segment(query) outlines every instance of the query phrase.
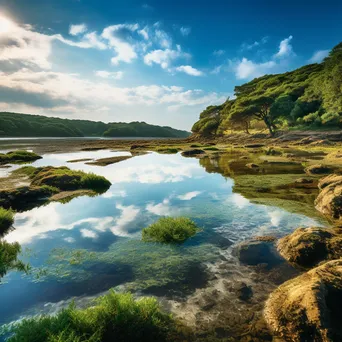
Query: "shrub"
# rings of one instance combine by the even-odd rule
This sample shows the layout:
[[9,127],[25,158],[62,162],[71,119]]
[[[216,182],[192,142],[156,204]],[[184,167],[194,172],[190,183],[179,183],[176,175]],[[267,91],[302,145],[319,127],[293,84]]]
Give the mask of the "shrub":
[[31,152],[19,150],[17,151],[12,151],[5,154],[0,154],[0,164],[13,163],[18,163],[34,161],[38,159],[41,159],[42,157],[32,152]]
[[184,217],[173,218],[169,217],[165,217],[158,220],[158,221],[152,224],[148,227],[143,229],[142,233],[142,237],[143,241],[150,241],[166,243],[182,243],[187,239],[195,235],[199,230],[194,222],[188,218]]
[[169,336],[175,329],[175,323],[171,316],[161,310],[156,299],[152,298],[142,298],[138,300],[134,300],[132,295],[129,293],[118,294],[112,290],[107,294],[95,300],[95,306],[84,309],[76,309],[74,305],[70,305],[68,308],[61,311],[55,316],[41,316],[25,319],[14,325],[8,326],[3,330],[13,334],[8,340],[10,342],[29,341],[40,342],[72,342],[79,342],[135,341],[158,342],[167,341]]
[[0,208],[0,234],[1,234],[7,230],[13,225],[14,219],[14,212],[11,210],[7,210],[1,207]]

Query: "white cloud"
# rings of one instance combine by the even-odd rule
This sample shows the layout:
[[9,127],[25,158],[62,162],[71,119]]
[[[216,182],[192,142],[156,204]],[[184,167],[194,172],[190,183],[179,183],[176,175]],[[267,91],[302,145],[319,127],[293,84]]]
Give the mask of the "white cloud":
[[201,191],[191,191],[193,192],[189,192],[185,194],[177,196],[178,199],[185,201],[190,200],[196,197],[202,193]]
[[189,27],[181,27],[180,29],[180,33],[184,36],[188,36],[190,34],[191,30],[191,28]]
[[74,243],[76,240],[72,237],[67,237],[63,240],[69,243]]
[[279,49],[279,50],[275,55],[276,59],[277,58],[287,57],[294,54],[292,44],[291,46],[291,41],[293,38],[293,36],[291,35],[287,38],[286,38],[280,42]]
[[75,36],[79,35],[87,31],[87,26],[84,24],[79,24],[77,25],[70,25],[69,30],[69,34]]
[[149,212],[159,216],[167,216],[171,215],[172,211],[172,209],[170,205],[170,200],[168,199],[164,199],[163,202],[157,204],[151,203],[147,204],[146,209]]
[[321,63],[325,57],[326,58],[328,56],[330,51],[328,50],[319,50],[318,52],[317,50],[309,60],[308,62],[311,63]]
[[98,237],[97,233],[94,232],[94,231],[87,229],[81,229],[80,232],[82,236],[86,238],[90,238],[94,239]]
[[115,66],[121,62],[131,63],[135,59],[137,58],[137,54],[133,45],[122,39],[119,35],[120,32],[125,30],[127,31],[134,32],[138,30],[138,24],[117,24],[119,25],[114,25],[107,27],[103,30],[102,37],[108,40],[108,45],[116,52],[116,56],[111,59],[111,61]]
[[241,51],[251,50],[255,47],[260,46],[267,43],[268,39],[268,37],[264,37],[259,41],[255,41],[252,43],[248,43],[244,42],[241,46]]
[[155,50],[149,53],[144,56],[144,63],[150,66],[154,64],[153,63],[160,65],[163,69],[167,69],[171,63],[173,61],[179,58],[190,58],[190,55],[182,51],[180,46],[178,44],[176,50],[167,49],[163,50]]
[[183,72],[189,75],[194,76],[202,76],[203,74],[203,72],[189,65],[183,65],[176,68],[177,71]]
[[121,236],[128,236],[130,233],[130,229],[129,224],[131,224],[136,218],[140,212],[140,209],[132,205],[128,206],[124,206],[120,204],[117,204],[116,207],[117,209],[121,210],[121,212],[120,216],[116,218],[114,226],[109,229],[113,232],[113,234]]
[[221,55],[225,54],[225,50],[220,49],[218,50],[213,51],[213,55],[216,56],[223,56]]
[[111,72],[103,70],[99,70],[95,72],[95,75],[99,77],[108,79],[110,78],[118,80],[123,78],[123,72],[121,71],[115,72]]
[[156,30],[155,31],[155,38],[157,42],[161,47],[166,49],[171,48],[172,44],[172,39],[165,31],[158,29]]
[[145,40],[146,40],[150,39],[149,38],[148,28],[147,26],[137,32],[140,34]]
[[246,58],[244,58],[239,62],[238,62],[235,68],[235,74],[237,79],[247,79],[252,78],[259,77],[271,70],[277,65],[274,61],[270,61],[263,63],[256,63]]

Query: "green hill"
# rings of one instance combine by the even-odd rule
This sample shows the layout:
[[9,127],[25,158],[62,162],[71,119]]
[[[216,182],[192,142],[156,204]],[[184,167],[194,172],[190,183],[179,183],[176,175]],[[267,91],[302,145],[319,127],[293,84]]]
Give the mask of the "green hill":
[[34,115],[0,112],[0,137],[89,137],[94,136],[98,137],[102,136],[109,137],[157,137],[184,138],[189,136],[189,132],[161,126],[151,125],[144,122],[118,123],[109,123],[97,122],[86,120],[74,120]]
[[226,130],[243,130],[247,132],[252,127],[266,127],[273,136],[276,129],[337,129],[342,128],[342,42],[332,49],[329,55],[322,63],[308,65],[287,73],[263,76],[255,79],[234,89],[235,97],[218,106],[209,106],[200,115],[200,119],[194,125],[192,129],[193,133],[207,136],[224,134]]

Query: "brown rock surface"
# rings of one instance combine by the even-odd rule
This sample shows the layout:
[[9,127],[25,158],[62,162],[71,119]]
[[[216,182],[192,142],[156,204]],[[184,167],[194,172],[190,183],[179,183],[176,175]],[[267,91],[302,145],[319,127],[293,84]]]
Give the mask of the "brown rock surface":
[[273,332],[280,337],[282,341],[300,341],[325,342],[342,341],[342,325],[340,325],[342,301],[342,259],[328,262],[310,271],[284,283],[272,293],[266,303],[264,314],[265,318]]

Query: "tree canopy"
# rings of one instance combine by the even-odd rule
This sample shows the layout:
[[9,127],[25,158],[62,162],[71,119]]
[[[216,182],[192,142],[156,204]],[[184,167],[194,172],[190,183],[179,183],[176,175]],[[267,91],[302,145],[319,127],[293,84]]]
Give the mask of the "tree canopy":
[[262,76],[240,86],[234,88],[235,98],[229,99],[222,105],[209,107],[200,114],[200,119],[194,125],[192,129],[193,133],[204,135],[213,135],[222,134],[229,129],[242,129],[247,132],[252,122],[261,121],[273,136],[276,129],[289,127],[302,129],[337,128],[342,128],[342,42],[332,49],[329,55],[322,63],[307,65],[293,71],[280,74]]

